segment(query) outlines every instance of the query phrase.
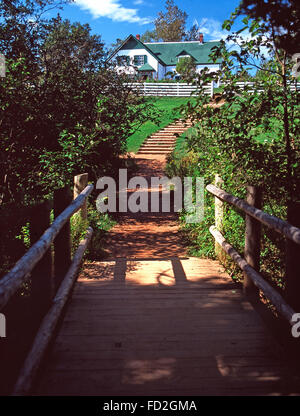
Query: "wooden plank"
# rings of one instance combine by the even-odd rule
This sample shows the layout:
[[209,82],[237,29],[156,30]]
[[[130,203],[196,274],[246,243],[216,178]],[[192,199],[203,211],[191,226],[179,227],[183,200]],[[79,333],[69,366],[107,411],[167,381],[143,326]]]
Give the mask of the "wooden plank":
[[[292,376],[285,366],[280,349],[265,329],[259,317],[244,297],[240,288],[233,291],[230,279],[224,280],[225,290],[220,290],[217,277],[224,277],[216,262],[191,258],[183,267],[187,280],[197,265],[197,270],[206,270],[207,276],[196,283],[198,289],[177,285],[165,288],[153,285],[142,285],[146,279],[143,273],[155,273],[166,269],[166,261],[154,262],[136,262],[134,271],[126,270],[124,286],[98,280],[80,280],[76,286],[73,297],[53,349],[47,360],[47,366],[34,394],[69,395],[133,395],[232,394],[244,394],[250,392],[258,394],[282,394]],[[126,285],[132,273],[139,277],[134,287]],[[97,264],[110,274],[112,267],[106,268],[105,262]],[[289,392],[294,392],[294,384],[289,388]]]

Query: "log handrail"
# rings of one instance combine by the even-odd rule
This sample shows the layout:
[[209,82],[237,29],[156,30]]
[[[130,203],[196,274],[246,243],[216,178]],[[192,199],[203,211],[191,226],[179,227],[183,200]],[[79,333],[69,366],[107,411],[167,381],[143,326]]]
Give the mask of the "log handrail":
[[250,205],[244,200],[234,196],[219,188],[212,184],[210,184],[205,187],[210,193],[222,200],[238,208],[247,214],[251,216],[263,224],[283,235],[295,243],[300,245],[300,229],[291,225],[291,224],[284,220],[280,219]]
[[[290,325],[294,325],[293,316],[295,313],[294,308],[288,304],[288,303],[259,273],[259,265],[255,266],[257,270],[248,263],[225,239],[221,232],[217,228],[216,226],[211,226],[209,229],[215,240],[222,248],[234,261],[244,273],[244,290],[247,296],[245,284],[245,279],[250,279],[257,288],[263,291],[265,295],[273,304],[281,315],[288,321]],[[295,244],[300,244],[300,229],[292,225],[288,222],[266,213],[245,201],[232,195],[212,184],[206,186],[207,191],[214,195],[219,200],[226,202],[242,211],[247,215],[259,222],[283,235]]]
[[19,375],[18,379],[13,392],[13,395],[21,396],[29,393],[47,348],[49,344],[67,301],[71,290],[77,276],[77,272],[83,257],[85,251],[91,239],[94,230],[89,226],[84,239],[80,243],[74,255],[73,261],[55,297],[52,302],[52,306],[44,318],[41,324],[30,351],[27,356]]
[[78,211],[92,191],[94,187],[91,183],[80,194],[59,216],[57,216],[51,225],[43,234],[40,238],[25,254],[15,265],[0,281],[0,311],[7,303],[20,287],[34,267],[44,255],[64,225],[74,213]]
[[287,303],[284,299],[260,274],[254,270],[238,252],[227,242],[222,234],[217,230],[215,226],[211,226],[209,229],[210,233],[214,236],[215,239],[223,249],[233,260],[251,279],[255,285],[257,287],[263,291],[266,296],[274,305],[284,318],[288,321],[291,326],[294,322],[292,318],[295,312]]

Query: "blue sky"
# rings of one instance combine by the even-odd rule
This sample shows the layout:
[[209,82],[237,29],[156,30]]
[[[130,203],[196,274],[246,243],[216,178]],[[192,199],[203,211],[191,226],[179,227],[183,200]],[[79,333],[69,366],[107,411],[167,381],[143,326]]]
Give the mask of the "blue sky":
[[[147,30],[153,29],[153,22],[159,11],[164,10],[164,1],[160,0],[75,0],[74,4],[67,5],[60,13],[64,18],[68,18],[72,22],[89,23],[93,33],[101,35],[102,39],[108,46],[118,38],[124,38],[131,34],[142,34]],[[188,15],[187,26],[190,27],[197,20],[199,28],[204,34],[204,40],[212,40],[219,39],[225,35],[221,27],[223,21],[229,17],[239,3],[239,0],[174,0],[179,8],[185,11]]]

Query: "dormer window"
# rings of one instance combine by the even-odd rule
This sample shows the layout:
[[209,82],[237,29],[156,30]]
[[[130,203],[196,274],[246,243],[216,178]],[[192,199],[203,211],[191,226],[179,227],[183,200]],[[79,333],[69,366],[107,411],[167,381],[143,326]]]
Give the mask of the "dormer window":
[[178,62],[182,59],[187,58],[191,58],[191,56],[189,55],[182,55],[178,57]]

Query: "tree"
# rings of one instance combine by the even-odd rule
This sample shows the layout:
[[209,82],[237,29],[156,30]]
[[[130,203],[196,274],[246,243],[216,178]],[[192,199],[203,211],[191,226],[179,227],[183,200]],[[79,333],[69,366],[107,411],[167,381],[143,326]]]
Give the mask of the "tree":
[[[289,87],[297,82],[292,74],[292,63],[288,60],[286,51],[279,49],[280,39],[275,40],[267,22],[246,16],[242,21],[243,27],[227,37],[232,46],[221,40],[221,47],[213,49],[212,60],[222,59],[221,70],[215,73],[202,72],[198,78],[199,87],[209,81],[222,77],[225,83],[220,99],[226,102],[216,113],[207,104],[209,99],[200,94],[198,100],[200,105],[191,111],[200,122],[198,138],[191,142],[191,146],[202,151],[214,147],[216,157],[213,162],[222,171],[227,162],[229,172],[235,175],[235,180],[246,181],[262,185],[266,190],[268,197],[285,206],[296,199],[300,191],[299,171],[300,167],[299,138],[300,118],[299,92]],[[252,85],[241,89],[237,82],[246,75],[251,68],[257,68],[257,76],[251,79]],[[223,29],[230,31],[240,13],[239,8],[223,24]],[[249,31],[249,36],[243,37],[244,30]],[[223,153],[224,159],[220,158]]]
[[184,40],[187,41],[198,41],[199,39],[199,28],[197,24],[194,24],[184,35]]
[[182,57],[184,58],[180,58],[176,66],[176,72],[180,74],[184,79],[191,80],[193,79],[196,73],[196,66],[193,58],[191,57]]
[[89,26],[63,20],[58,16],[52,20],[41,19],[40,15],[45,9],[45,5],[54,2],[40,1],[15,0],[13,6],[6,7],[7,1],[0,0],[0,4],[5,5],[0,10],[1,31],[4,41],[0,46],[0,52],[6,56],[7,73],[5,78],[0,78],[0,144],[0,193],[4,202],[28,203],[42,199],[55,188],[72,181],[72,176],[84,169],[90,173],[92,181],[105,170],[112,171],[121,153],[126,151],[126,139],[138,125],[147,119],[149,112],[144,100],[124,85],[125,79],[119,76],[105,64],[105,50],[100,37],[92,34]]
[[117,48],[121,46],[125,39],[117,38],[115,42],[111,44],[110,48],[108,50],[107,54],[108,56],[112,54]]
[[156,31],[155,30],[155,29],[151,31],[149,30],[147,30],[141,37],[141,41],[144,42],[149,42],[156,41],[158,40]]
[[167,0],[165,4],[166,11],[164,12],[162,11],[158,13],[158,17],[154,20],[155,27],[154,32],[151,32],[152,39],[159,40],[166,42],[177,41],[182,41],[185,31],[186,20],[188,16],[187,13],[179,9],[177,5],[175,5],[174,0]]
[[242,1],[239,7],[239,15],[245,14],[255,19],[262,19],[268,30],[272,35],[274,41],[279,49],[283,49],[291,55],[295,53],[300,53],[300,4],[299,0],[274,0],[266,2],[263,0],[242,0]]

